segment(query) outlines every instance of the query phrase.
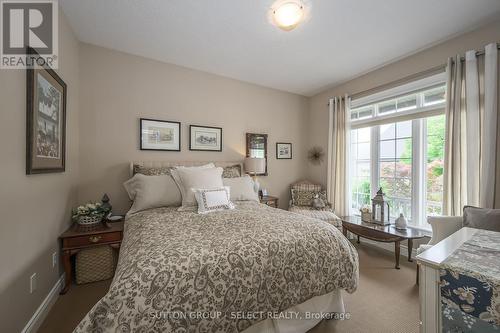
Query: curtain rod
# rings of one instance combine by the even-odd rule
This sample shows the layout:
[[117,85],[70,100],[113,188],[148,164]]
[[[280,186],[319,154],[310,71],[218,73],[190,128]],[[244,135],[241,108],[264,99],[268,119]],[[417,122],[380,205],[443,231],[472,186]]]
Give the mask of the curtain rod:
[[[484,49],[476,52],[476,56],[481,56],[485,54],[485,50]],[[500,51],[500,43],[497,43],[497,49],[499,49]],[[461,61],[465,61],[465,57],[463,55],[461,58]]]
[[[401,85],[408,82],[434,74],[445,71],[446,67],[446,63],[438,66],[422,71],[388,83],[372,88],[349,95],[353,99],[358,98],[391,88],[395,86]],[[485,54],[485,49],[476,52],[476,56],[481,56]],[[497,49],[500,49],[500,43],[497,43]],[[465,61],[465,57],[461,57],[461,61]],[[341,99],[345,99],[342,96]],[[329,103],[326,105],[329,106]]]

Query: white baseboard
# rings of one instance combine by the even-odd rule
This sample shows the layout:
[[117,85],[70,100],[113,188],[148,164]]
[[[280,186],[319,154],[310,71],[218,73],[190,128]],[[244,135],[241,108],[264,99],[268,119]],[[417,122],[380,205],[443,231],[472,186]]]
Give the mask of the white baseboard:
[[21,332],[26,333],[36,332],[40,326],[59,296],[59,293],[64,284],[65,275],[63,274],[57,281],[53,287],[28,322],[24,328]]

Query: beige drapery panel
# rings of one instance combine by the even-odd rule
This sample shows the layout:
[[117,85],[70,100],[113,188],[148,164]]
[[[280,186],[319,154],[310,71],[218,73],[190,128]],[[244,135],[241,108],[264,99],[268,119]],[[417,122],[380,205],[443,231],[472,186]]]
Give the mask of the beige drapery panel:
[[346,95],[345,98],[337,97],[330,99],[329,108],[329,127],[328,150],[327,194],[328,199],[331,203],[337,215],[342,216],[349,215],[350,196],[349,185],[349,168],[348,170],[349,159],[348,150],[350,146],[349,140],[350,136],[350,116],[349,112],[350,98]]
[[446,133],[444,172],[444,214],[449,215],[461,215],[464,204],[488,208],[500,207],[500,157],[498,151],[500,147],[500,136],[497,132],[500,127],[500,120],[498,104],[499,89],[498,84],[499,77],[498,52],[496,43],[486,46],[484,55],[476,56],[476,51],[470,51],[466,53],[465,62],[462,62],[460,56],[448,59],[447,74]]

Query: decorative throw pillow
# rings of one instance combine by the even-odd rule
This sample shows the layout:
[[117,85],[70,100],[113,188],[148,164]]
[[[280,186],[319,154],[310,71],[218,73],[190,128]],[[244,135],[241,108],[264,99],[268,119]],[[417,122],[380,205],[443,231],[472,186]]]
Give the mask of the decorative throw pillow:
[[176,206],[180,206],[181,202],[181,193],[178,187],[170,175],[148,176],[139,173],[124,183],[124,186],[130,198],[133,202],[132,206],[128,212],[129,215],[146,209],[162,207]]
[[241,176],[241,165],[237,164],[236,165],[225,167],[223,168],[223,172],[222,177],[225,178],[236,178]]
[[183,210],[188,207],[192,206],[196,206],[196,200],[192,189],[206,189],[219,188],[223,187],[222,176],[223,169],[219,167],[217,168],[198,168],[194,169],[190,168],[181,168],[175,169],[176,173],[179,178],[178,184],[181,191],[182,199],[182,207],[178,210]]
[[145,175],[149,176],[158,175],[170,175],[173,168],[174,167],[147,167],[139,165],[134,165],[133,167],[133,171],[134,175],[139,173]]
[[254,183],[250,176],[246,175],[242,177],[232,178],[223,178],[223,182],[224,186],[228,186],[230,189],[230,199],[233,201],[254,201],[259,202],[258,195],[254,188]]
[[173,167],[170,171],[171,175],[178,187],[180,191],[182,197],[183,197],[186,190],[184,188],[182,182],[178,173],[178,170],[195,170],[202,169],[215,168],[215,166],[213,163],[209,163],[204,165],[198,166],[187,167],[185,166],[177,166]]
[[314,208],[318,210],[324,209],[326,207],[326,203],[320,196],[318,192],[315,196],[315,197],[312,204],[313,208]]
[[313,202],[316,196],[324,202],[325,207],[329,205],[326,196],[326,191],[305,190],[291,189],[292,197],[292,204],[295,206],[313,206]]
[[198,214],[204,214],[217,211],[228,210],[235,208],[233,204],[230,200],[230,191],[229,187],[225,186],[225,187],[209,189],[192,189],[195,197],[198,204]]
[[471,206],[465,206],[463,210],[463,227],[468,227],[487,230],[500,232],[500,209],[493,209],[479,208]]
[[291,190],[292,194],[292,201],[293,205],[298,206],[312,206],[312,203],[316,192],[310,191],[296,190],[298,189],[293,189]]

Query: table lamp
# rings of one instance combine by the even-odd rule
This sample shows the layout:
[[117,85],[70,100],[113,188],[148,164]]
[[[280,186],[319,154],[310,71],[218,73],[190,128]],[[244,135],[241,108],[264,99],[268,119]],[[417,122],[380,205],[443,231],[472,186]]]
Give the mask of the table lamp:
[[266,159],[264,158],[251,157],[247,157],[244,162],[245,170],[248,174],[252,175],[252,177],[254,181],[254,188],[257,193],[259,193],[260,187],[260,185],[257,179],[257,175],[265,173],[266,169]]

